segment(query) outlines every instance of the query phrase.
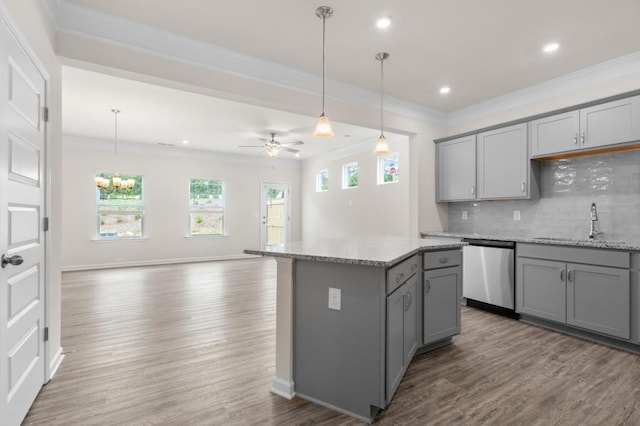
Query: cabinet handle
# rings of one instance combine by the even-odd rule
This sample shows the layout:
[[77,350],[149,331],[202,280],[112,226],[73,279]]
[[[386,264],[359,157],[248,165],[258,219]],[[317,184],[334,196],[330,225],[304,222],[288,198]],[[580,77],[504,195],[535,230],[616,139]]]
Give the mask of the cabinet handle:
[[448,262],[449,260],[449,258],[447,257],[443,257],[439,258],[439,264],[444,264]]
[[569,282],[573,281],[573,270],[569,270],[567,276]]
[[405,275],[403,274],[405,273],[401,273],[396,276],[396,283],[401,283],[403,280]]
[[425,280],[426,287],[425,292],[425,293],[429,293],[430,292],[430,288],[431,288],[430,282],[429,280]]
[[416,264],[412,264],[411,267],[411,271],[412,273],[417,271],[418,269],[418,265]]
[[583,132],[581,133],[581,137],[580,139],[582,144],[585,144],[586,139],[585,132]]
[[565,280],[564,273],[565,275],[565,269],[563,269],[565,268],[561,269],[560,274],[561,281],[564,282]]
[[410,292],[407,292],[406,295],[408,298],[408,302],[405,310],[408,311],[412,304],[412,297]]
[[524,193],[525,193],[525,182],[522,182],[521,187],[521,192]]
[[576,145],[578,144],[578,136],[577,132],[574,136],[573,141],[575,146]]
[[471,195],[475,195],[475,186],[472,186],[471,189]]

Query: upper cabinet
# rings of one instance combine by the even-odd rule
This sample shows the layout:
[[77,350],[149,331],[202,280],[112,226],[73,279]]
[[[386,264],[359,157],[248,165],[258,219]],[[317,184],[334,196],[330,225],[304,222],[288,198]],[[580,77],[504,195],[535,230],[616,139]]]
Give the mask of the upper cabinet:
[[436,146],[437,156],[437,162],[436,166],[437,174],[436,178],[437,182],[437,201],[459,201],[472,200],[476,199],[476,138],[474,134],[470,136],[464,137],[440,143]]
[[531,173],[531,167],[528,155],[527,134],[527,124],[523,123],[439,143],[436,145],[437,157],[437,174],[438,202],[530,198],[533,191],[531,183],[534,179]]
[[518,125],[511,126],[484,132],[477,135],[477,175],[478,199],[528,198],[528,181],[529,165],[527,145],[527,127],[526,122]]
[[558,154],[592,150],[606,146],[626,143],[640,140],[640,96],[634,96],[581,109],[535,120],[530,122],[531,136],[531,157],[542,157],[554,154]]

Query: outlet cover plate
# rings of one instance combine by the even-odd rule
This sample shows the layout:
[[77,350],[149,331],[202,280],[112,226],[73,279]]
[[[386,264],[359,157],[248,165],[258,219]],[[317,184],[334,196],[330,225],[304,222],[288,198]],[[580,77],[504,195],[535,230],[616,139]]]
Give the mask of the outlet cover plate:
[[337,310],[341,310],[341,289],[340,289],[329,287],[328,308],[330,309]]

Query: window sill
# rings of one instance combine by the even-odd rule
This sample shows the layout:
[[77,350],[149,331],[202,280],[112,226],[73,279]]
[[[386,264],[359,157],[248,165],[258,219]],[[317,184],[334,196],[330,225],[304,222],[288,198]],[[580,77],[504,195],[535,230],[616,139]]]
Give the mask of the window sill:
[[92,241],[97,242],[111,242],[132,241],[145,241],[149,239],[147,236],[143,236],[139,237],[96,237],[92,238]]
[[400,182],[398,181],[394,181],[390,182],[379,182],[378,185],[380,186],[385,185],[396,184]]
[[211,239],[222,238],[228,238],[228,234],[224,233],[226,234],[206,234],[200,235],[196,234],[192,235],[191,234],[185,235],[185,239],[206,239],[213,238]]

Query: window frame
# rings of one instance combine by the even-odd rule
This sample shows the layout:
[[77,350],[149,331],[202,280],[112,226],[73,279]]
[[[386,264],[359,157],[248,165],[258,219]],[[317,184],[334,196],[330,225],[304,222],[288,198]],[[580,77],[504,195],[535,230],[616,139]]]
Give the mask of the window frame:
[[[101,203],[100,192],[100,188],[96,187],[96,225],[95,240],[105,241],[114,240],[120,241],[123,240],[127,240],[146,239],[145,226],[145,205],[144,182],[144,175],[128,173],[120,173],[121,177],[140,177],[140,204],[130,205],[123,204],[122,207],[139,207],[139,209],[122,212],[116,210],[112,211],[99,209],[103,206],[110,207],[113,205]],[[101,228],[101,215],[108,215],[110,214],[114,215],[131,216],[140,215],[140,235],[125,236],[111,235],[102,235]],[[110,181],[112,178],[114,173],[96,173],[95,176],[109,176]]]
[[[326,168],[319,170],[316,174],[316,192],[327,192],[329,189],[329,173],[327,168]],[[323,172],[326,176],[326,189],[322,189],[322,178]]]
[[[359,186],[359,166],[357,160],[349,163],[343,164],[342,169],[342,189],[357,189]],[[354,186],[349,186],[350,176],[348,170],[351,167],[355,167],[358,178],[357,184]]]
[[[390,184],[399,183],[399,152],[394,152],[386,155],[382,155],[377,157],[377,185],[385,185]],[[396,167],[397,171],[396,173],[397,179],[387,182],[384,181],[384,164],[385,160],[390,158],[395,158]]]
[[[227,231],[227,226],[226,215],[227,211],[226,206],[227,186],[225,181],[221,179],[213,179],[189,178],[188,195],[188,222],[187,227],[188,231],[187,236],[189,238],[223,237],[228,236]],[[222,228],[221,233],[193,233],[191,217],[194,212],[194,209],[197,205],[192,204],[191,200],[192,200],[191,186],[193,181],[220,182],[222,189]],[[213,206],[209,207],[203,206],[199,206],[199,210],[210,208],[213,214],[214,209],[219,209],[219,206]]]

